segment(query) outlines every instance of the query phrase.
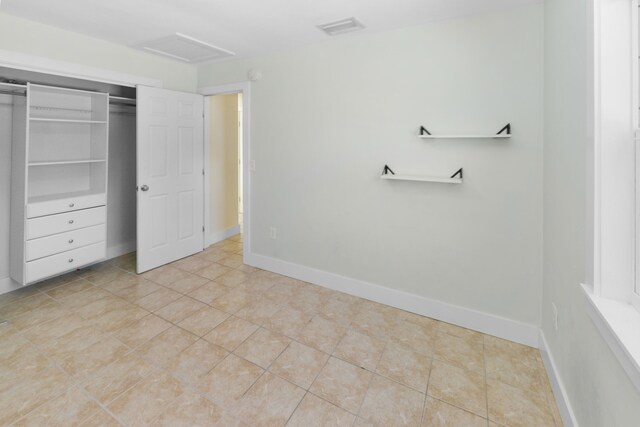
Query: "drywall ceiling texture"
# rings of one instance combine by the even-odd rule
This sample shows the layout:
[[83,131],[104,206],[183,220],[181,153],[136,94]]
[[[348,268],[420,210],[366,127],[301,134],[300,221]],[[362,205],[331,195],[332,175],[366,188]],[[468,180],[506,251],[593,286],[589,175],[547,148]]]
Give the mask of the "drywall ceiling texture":
[[[336,39],[329,43],[251,60],[206,65],[199,68],[199,87],[245,80],[249,68],[261,70],[263,79],[251,84],[251,154],[257,165],[252,175],[251,233],[253,252],[535,325],[538,325],[541,281],[542,95],[542,5],[536,4],[501,13],[346,39]],[[398,173],[447,176],[464,166],[465,181],[462,185],[385,181],[378,177],[386,163]],[[416,135],[421,124],[435,133],[494,133],[510,121],[515,132],[511,140],[421,140]],[[277,227],[277,240],[269,239],[269,227]]]
[[[187,91],[192,91],[196,88],[197,74],[197,69],[192,65],[182,63],[135,50],[131,48],[64,30],[19,18],[0,12],[0,50],[12,51],[41,57],[47,59],[66,62],[129,74],[141,76],[162,81],[164,88]],[[2,59],[0,54],[0,64]]]
[[[586,0],[548,0],[545,4],[545,124],[544,167],[544,266],[542,313],[542,327],[558,369],[560,378],[567,390],[571,404],[581,427],[621,426],[636,426],[640,419],[640,396],[598,332],[585,311],[585,299],[578,285],[585,280],[586,185],[587,113],[587,39],[587,12],[590,2]],[[558,307],[558,332],[553,327],[552,302]]]
[[365,33],[369,33],[411,26],[444,19],[495,11],[539,0],[328,0],[316,1],[284,0],[222,0],[214,1],[192,0],[24,0],[3,0],[0,10],[13,15],[129,46],[168,36],[180,32],[208,43],[234,52],[241,58],[322,42],[327,37],[315,27],[321,24],[355,16],[366,25]]

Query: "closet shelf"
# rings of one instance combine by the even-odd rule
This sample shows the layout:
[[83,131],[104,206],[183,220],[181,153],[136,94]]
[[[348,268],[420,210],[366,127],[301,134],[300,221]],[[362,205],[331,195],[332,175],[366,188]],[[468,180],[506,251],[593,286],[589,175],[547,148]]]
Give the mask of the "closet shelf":
[[105,195],[104,191],[94,191],[89,190],[85,191],[80,191],[63,193],[55,194],[50,194],[42,196],[35,196],[29,197],[27,203],[32,204],[52,201],[56,200],[69,199],[74,199],[86,196]]
[[40,166],[61,165],[85,164],[98,163],[104,163],[107,161],[104,159],[92,159],[90,160],[78,160],[56,161],[49,161],[29,162],[29,166]]
[[463,169],[461,168],[457,171],[450,177],[421,176],[411,175],[405,175],[395,174],[386,164],[385,166],[380,179],[391,180],[416,181],[425,182],[443,183],[454,184],[461,184],[463,181]]
[[44,118],[30,117],[29,120],[39,122],[49,122],[72,123],[76,123],[97,124],[106,124],[108,121],[91,120],[75,119],[64,119]]
[[32,110],[51,111],[70,111],[75,112],[86,113],[88,114],[93,112],[92,110],[88,109],[69,108],[59,107],[41,106],[33,105],[30,107]]
[[511,137],[511,126],[512,125],[508,124],[495,134],[445,134],[436,135],[432,134],[423,126],[420,127],[420,132],[418,136],[423,139],[507,139]]

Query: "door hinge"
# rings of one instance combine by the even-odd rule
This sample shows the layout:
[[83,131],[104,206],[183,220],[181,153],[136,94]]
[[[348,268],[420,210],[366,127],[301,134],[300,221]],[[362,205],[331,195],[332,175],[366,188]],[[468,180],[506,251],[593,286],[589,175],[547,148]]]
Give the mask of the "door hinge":
[[202,229],[203,233],[205,232],[205,228],[203,225]]
[[202,170],[202,174],[204,177],[205,173],[205,171],[203,168]]

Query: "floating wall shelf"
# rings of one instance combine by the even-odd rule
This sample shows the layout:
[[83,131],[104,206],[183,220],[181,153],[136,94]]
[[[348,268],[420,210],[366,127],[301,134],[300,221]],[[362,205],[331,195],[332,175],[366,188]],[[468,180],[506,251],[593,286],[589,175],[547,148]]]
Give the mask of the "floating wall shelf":
[[506,139],[511,137],[511,125],[507,123],[498,133],[490,135],[484,134],[469,134],[465,135],[461,134],[441,135],[433,135],[423,126],[420,127],[420,132],[419,137],[425,139]]
[[450,177],[417,176],[413,175],[400,175],[396,174],[390,169],[388,165],[385,165],[381,177],[382,179],[391,180],[419,181],[424,182],[446,183],[453,184],[461,184],[463,181],[463,169],[461,168],[457,171]]

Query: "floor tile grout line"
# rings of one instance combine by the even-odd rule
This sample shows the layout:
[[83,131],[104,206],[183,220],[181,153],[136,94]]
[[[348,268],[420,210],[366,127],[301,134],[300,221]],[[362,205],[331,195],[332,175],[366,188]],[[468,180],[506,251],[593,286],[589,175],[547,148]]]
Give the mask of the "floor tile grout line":
[[307,391],[306,389],[305,392],[300,400],[297,404],[293,411],[290,413],[285,422],[283,425],[285,427],[289,422],[300,406],[302,402],[309,393],[308,389]]
[[35,343],[30,339],[22,334],[22,331],[16,328],[19,335],[33,346],[39,354],[46,358],[53,366],[62,372],[68,379],[70,384],[66,387],[60,393],[53,396],[48,399],[35,407],[30,411],[19,418],[13,421],[14,422],[18,421],[23,418],[32,413],[45,404],[50,401],[62,395],[74,386],[78,386],[83,388],[81,382],[76,378],[63,369],[57,362],[46,353]]
[[[429,387],[430,382],[433,368],[433,364],[435,357],[435,353],[432,357],[431,357],[429,369],[429,375],[427,379],[427,383],[424,395],[424,398],[422,412],[421,416],[420,425],[421,427],[423,424],[427,409],[427,403]],[[436,352],[434,348],[434,353]]]
[[[371,387],[371,385],[375,376],[375,372],[384,352],[384,347],[383,350],[379,356],[375,367],[368,384],[367,389],[361,402],[360,403],[358,410],[357,417],[360,417],[360,414],[365,401]],[[386,347],[387,343],[386,345],[385,343],[385,349]]]
[[[347,325],[340,324],[341,327],[345,327],[345,331],[356,331],[364,334],[375,339],[379,339],[382,338],[385,344],[383,350],[378,358],[376,366],[373,371],[368,371],[372,373],[372,377],[368,384],[367,393],[371,386],[371,382],[374,376],[378,375],[386,378],[393,382],[409,388],[418,392],[421,392],[412,387],[404,384],[400,382],[389,378],[382,374],[377,372],[380,362],[381,358],[386,350],[391,344],[392,342],[389,337],[385,335],[381,336],[376,336],[367,331],[361,330],[355,327],[354,322],[357,315],[353,316]],[[18,301],[24,298],[28,298],[35,295],[40,294],[44,294],[46,297],[58,302],[61,303],[60,299],[52,297],[49,293],[56,289],[65,287],[66,286],[70,286],[80,280],[84,280],[91,284],[95,288],[102,288],[115,281],[119,278],[115,278],[109,281],[102,283],[100,278],[96,278],[96,282],[92,282],[86,278],[91,276],[83,275],[85,276],[78,275],[76,279],[67,282],[61,283],[54,287],[44,288],[31,295],[27,295],[21,298],[15,299]],[[487,412],[488,417],[488,386],[487,367],[485,353],[485,344],[484,342],[485,338],[482,334],[483,340],[483,354],[484,380],[484,390],[486,402]],[[139,307],[147,313],[142,318],[146,317],[149,313],[156,315],[154,312],[147,310],[142,307],[137,305],[136,300],[129,297],[124,297],[120,295],[106,289],[101,289],[117,298],[124,301],[129,304]],[[422,418],[424,418],[424,414],[426,409],[426,400],[428,396],[428,392],[429,386],[431,379],[431,374],[435,357],[433,353],[430,356],[431,363],[430,368],[429,377],[427,381],[427,389],[425,393],[425,400],[423,403],[423,409]],[[321,307],[329,301],[333,299],[337,301],[343,301],[337,298],[343,293],[338,292],[334,294],[327,293],[329,295],[326,299],[322,298],[322,302],[320,306]],[[170,283],[165,284],[157,283],[150,279],[150,282],[162,287],[176,292],[182,296],[188,296],[193,299],[188,293],[179,292],[172,289]],[[126,326],[140,320],[141,319],[135,319],[128,323],[124,326],[113,331],[103,330],[100,331],[106,334],[109,334],[115,338],[115,333]],[[254,322],[250,320],[250,322],[258,325],[258,329],[256,331],[263,329],[277,333],[280,333],[269,328],[264,326],[264,322]],[[241,286],[248,280],[244,280],[239,283],[227,286],[223,285],[231,290],[243,287]],[[121,268],[117,265],[112,265],[113,269],[118,269],[130,275],[135,277],[135,273],[125,269]],[[361,304],[367,301],[360,298],[358,298],[358,302],[356,312],[362,312],[363,308]],[[337,357],[332,354],[335,353],[335,347],[333,349],[330,353],[318,349],[313,345],[309,346],[325,354],[329,354],[329,357]],[[295,337],[290,337],[286,334],[284,334],[287,338],[297,342],[304,345],[309,345],[300,341],[297,333]],[[295,300],[295,296],[293,296],[284,301],[278,306],[280,307],[289,304],[291,300]],[[251,334],[238,346],[234,349],[233,354],[245,360],[247,360],[242,357],[237,355],[235,352],[239,346],[246,342],[253,334]],[[178,269],[189,275],[184,278],[191,276],[197,276],[192,272],[183,270],[176,266],[173,267]],[[303,283],[302,287],[295,287],[296,292],[299,290],[306,290],[306,287],[303,285],[314,286],[316,285]],[[318,316],[322,316],[321,308],[316,312],[314,308],[312,319]],[[263,370],[263,371],[259,378],[260,378],[271,368],[273,362],[272,360],[267,368]],[[204,310],[207,307],[212,307],[218,310],[221,310],[218,308],[213,306],[209,303],[203,303],[206,305],[200,310]],[[402,318],[401,319],[416,325],[423,326],[418,322],[414,322],[409,319]],[[65,310],[69,311],[71,313],[76,313],[76,309],[71,309],[66,306],[62,304]],[[182,330],[186,330],[177,324],[181,321],[177,321],[176,323],[172,322],[168,322],[170,325],[179,327]],[[135,351],[137,347],[132,347],[126,346],[130,351],[126,354],[129,354],[134,351]],[[517,389],[522,389],[518,385],[514,385],[506,383],[504,385],[508,385]],[[235,270],[237,271],[241,271],[239,268],[224,266],[230,268],[230,272]],[[289,346],[290,342],[281,353],[274,358],[274,362]],[[204,339],[198,334],[194,334],[190,331],[186,331],[189,333],[194,335],[200,339]],[[243,271],[242,272],[248,276],[257,272],[253,271],[248,273]],[[272,284],[268,289],[261,290],[260,293],[265,292],[276,284]],[[72,297],[80,292],[74,292],[66,297]],[[370,307],[366,305],[365,309],[370,309],[370,308],[375,310],[375,306]],[[54,321],[57,319],[51,319],[45,322],[41,322],[42,324],[47,323],[50,321]],[[162,367],[163,372],[171,372],[166,368]],[[545,394],[545,401],[548,403],[549,398]],[[314,394],[307,390],[303,397],[310,393]],[[101,271],[97,271],[92,274],[98,275]],[[318,374],[314,379],[311,384],[312,384],[316,381]],[[37,307],[31,310],[37,310],[43,307]],[[255,382],[247,389],[248,390],[254,386]],[[362,410],[362,402],[361,404],[358,413]],[[39,324],[32,326],[36,328],[41,325]],[[337,346],[344,336],[344,334],[336,345]],[[155,336],[150,338],[145,341],[146,342],[154,338]],[[236,313],[243,308],[239,308],[239,309],[235,311]],[[162,333],[164,331],[160,331],[156,336]],[[187,318],[196,313],[191,313]],[[196,290],[195,289],[188,292],[190,293]],[[227,255],[227,257],[231,257],[233,255]],[[461,409],[468,412],[466,409],[462,408]],[[322,367],[320,371],[323,369],[326,364]],[[233,312],[229,315],[235,315]],[[331,318],[327,320],[333,321]],[[186,351],[186,348],[182,350],[182,351]],[[291,382],[285,378],[284,380]],[[130,285],[135,287],[135,284]],[[346,362],[351,364],[351,362],[345,361]],[[74,378],[72,375],[71,377],[73,380]],[[31,311],[30,309],[25,312]],[[278,280],[275,277],[274,280]],[[322,296],[325,294],[319,294]],[[92,320],[86,320],[90,322]],[[461,336],[456,338],[462,338]],[[254,363],[249,361],[247,361],[247,362]],[[414,350],[411,348],[412,352]],[[327,361],[330,359],[328,357]],[[298,401],[298,406],[300,403]],[[246,390],[244,395],[246,394]],[[171,376],[175,377],[174,375]],[[366,392],[365,397],[366,399]],[[364,403],[364,397],[363,400]]]

